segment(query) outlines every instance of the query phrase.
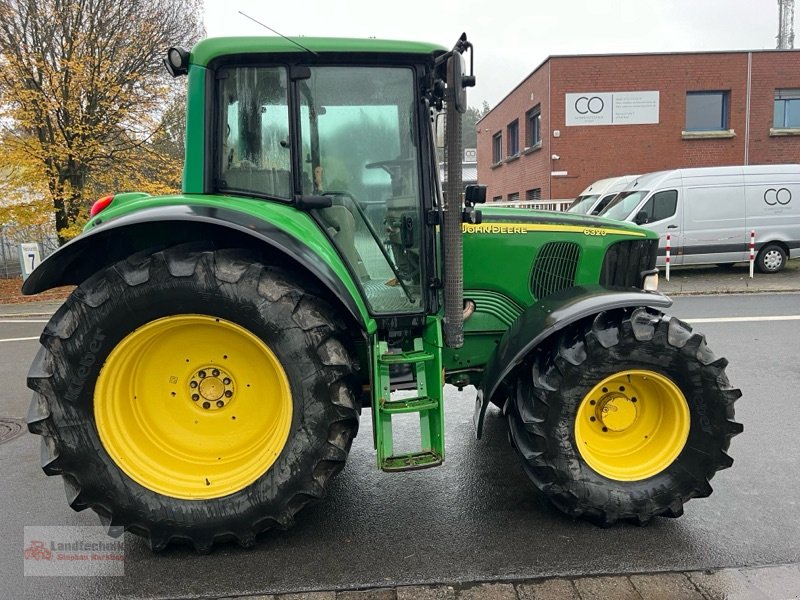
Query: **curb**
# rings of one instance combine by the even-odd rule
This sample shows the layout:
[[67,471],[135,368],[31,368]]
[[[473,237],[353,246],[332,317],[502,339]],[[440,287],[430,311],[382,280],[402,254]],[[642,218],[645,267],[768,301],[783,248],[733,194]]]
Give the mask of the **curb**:
[[732,598],[770,600],[800,599],[800,564],[674,572],[652,572],[537,578],[508,581],[460,582],[449,584],[428,584],[322,591],[226,596],[231,600],[479,600],[523,600],[543,598],[554,600],[590,600],[606,598],[648,600],[723,600]]

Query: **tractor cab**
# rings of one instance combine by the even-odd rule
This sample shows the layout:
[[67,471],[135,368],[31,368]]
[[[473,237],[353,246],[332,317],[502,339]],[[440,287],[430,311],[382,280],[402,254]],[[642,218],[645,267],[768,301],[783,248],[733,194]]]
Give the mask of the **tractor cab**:
[[275,56],[219,65],[215,73],[214,107],[213,176],[216,192],[288,202],[310,212],[345,260],[373,315],[400,315],[430,310],[435,298],[424,298],[424,282],[433,275],[432,251],[434,230],[424,226],[423,215],[437,204],[431,125],[432,78],[430,72],[433,55],[394,56],[392,64],[378,56],[353,55],[333,61],[311,53],[300,53],[290,58]]

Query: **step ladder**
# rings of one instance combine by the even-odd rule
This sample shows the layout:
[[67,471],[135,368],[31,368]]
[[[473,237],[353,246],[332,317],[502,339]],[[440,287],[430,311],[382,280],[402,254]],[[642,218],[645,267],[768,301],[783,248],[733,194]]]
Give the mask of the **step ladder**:
[[[378,467],[387,472],[421,469],[441,465],[444,459],[444,421],[443,406],[442,337],[438,320],[430,318],[422,337],[413,340],[413,349],[402,351],[389,351],[387,342],[379,340],[376,334],[372,336],[371,348],[373,372],[372,399],[373,425]],[[395,454],[393,448],[392,416],[406,413],[418,413],[420,421],[421,451],[403,454]],[[391,399],[390,365],[409,365],[413,370],[416,381],[416,396],[399,399]]]

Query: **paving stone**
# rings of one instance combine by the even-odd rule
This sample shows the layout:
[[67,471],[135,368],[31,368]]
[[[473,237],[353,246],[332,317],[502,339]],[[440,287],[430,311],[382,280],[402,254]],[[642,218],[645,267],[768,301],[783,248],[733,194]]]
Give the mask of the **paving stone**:
[[509,584],[481,584],[476,586],[464,589],[458,591],[456,597],[460,600],[517,600],[518,597],[513,585]]
[[647,575],[630,575],[630,581],[644,600],[704,600],[703,596],[692,583],[687,576],[682,573],[663,573]]
[[456,597],[456,593],[453,587],[441,585],[443,586],[405,586],[397,588],[397,600],[454,600]]
[[574,581],[575,586],[582,600],[641,600],[640,596],[627,577],[615,576],[610,577],[602,576],[600,577],[591,577],[576,579]]
[[765,567],[748,569],[744,568],[740,570],[749,581],[769,598],[784,600],[792,598],[800,598],[800,566],[796,565]]
[[533,582],[517,585],[517,592],[520,600],[580,600],[578,593],[570,580],[566,579],[550,579],[537,582]]
[[736,600],[767,600],[767,596],[760,591],[737,569],[724,569],[719,571],[695,572],[688,573],[690,580],[704,593],[711,598],[715,599]]
[[336,600],[396,600],[396,592],[394,588],[377,588],[375,589],[352,591],[348,591],[338,592],[336,596]]

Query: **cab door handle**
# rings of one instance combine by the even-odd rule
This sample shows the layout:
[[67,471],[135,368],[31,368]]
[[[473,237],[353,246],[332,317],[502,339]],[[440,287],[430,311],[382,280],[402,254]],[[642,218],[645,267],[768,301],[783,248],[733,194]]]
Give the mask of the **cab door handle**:
[[678,226],[673,224],[674,225],[668,225],[667,228],[670,229],[674,229],[678,228]]

